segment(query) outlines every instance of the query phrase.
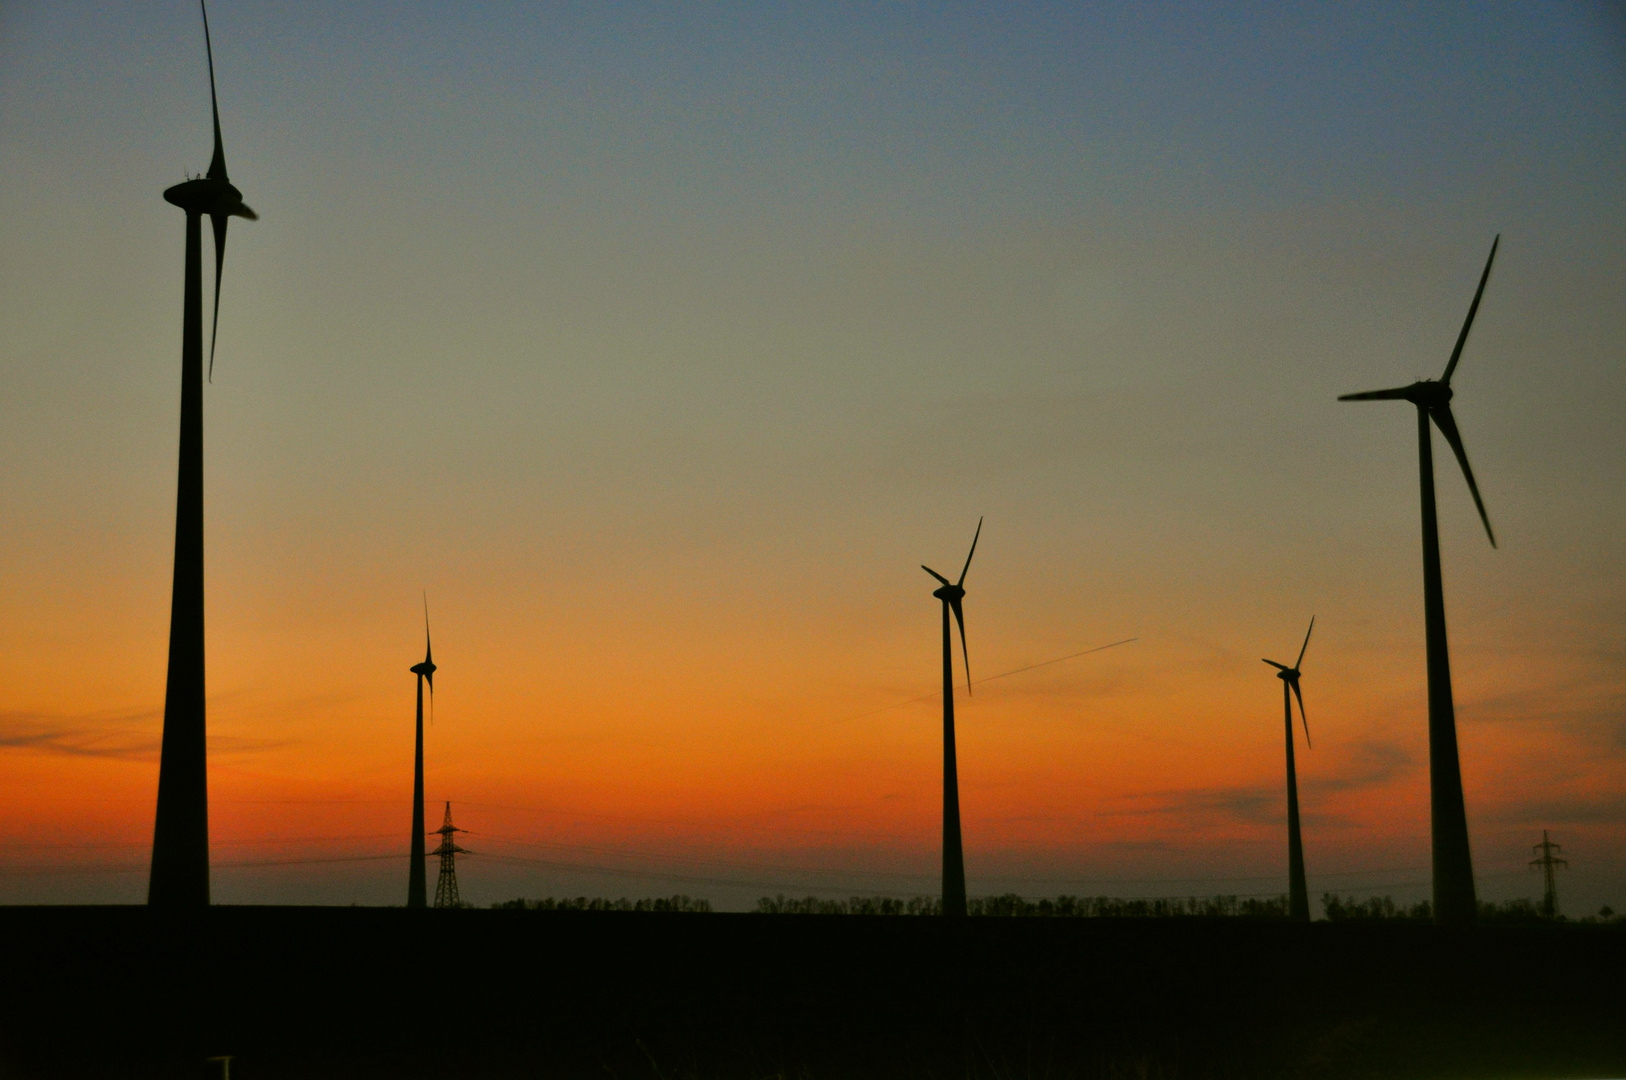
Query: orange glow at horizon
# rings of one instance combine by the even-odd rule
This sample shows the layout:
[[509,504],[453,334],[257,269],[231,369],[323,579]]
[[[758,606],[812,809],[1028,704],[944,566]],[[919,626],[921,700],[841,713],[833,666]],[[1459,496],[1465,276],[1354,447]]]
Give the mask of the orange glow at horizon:
[[[474,618],[450,596],[436,594],[437,694],[426,735],[429,806],[449,798],[474,850],[520,862],[464,860],[465,892],[490,901],[512,893],[686,891],[699,895],[773,891],[935,893],[941,758],[939,698],[917,700],[933,681],[938,647],[934,600],[904,572],[897,591],[908,613],[831,600],[842,631],[866,641],[858,651],[815,641],[793,619],[776,624],[750,599],[744,616],[688,596],[671,604],[671,620],[693,628],[686,641],[668,640],[660,619],[633,618],[598,629],[631,644],[622,650],[553,633],[529,666],[502,647],[521,633],[507,618]],[[1140,640],[956,693],[962,804],[971,890],[1156,895],[1199,890],[1274,893],[1282,859],[1282,737],[1279,684],[1258,660],[1196,637],[1143,634]],[[227,688],[211,698],[211,816],[217,898],[230,902],[281,896],[276,878],[337,865],[365,880],[347,887],[366,902],[394,902],[409,794],[413,679],[405,670],[422,644],[404,597],[394,655],[336,629],[312,647],[278,631],[251,635],[247,647],[213,650],[210,673]],[[1380,882],[1426,882],[1427,848],[1426,756],[1415,626],[1356,636],[1324,611],[1304,665],[1314,750],[1296,733],[1313,883],[1324,889],[1367,884],[1356,871],[1387,870]],[[36,870],[82,868],[85,873],[45,875],[62,894],[138,901],[144,893],[159,716],[131,704],[65,729],[40,709],[41,745],[5,755],[13,835],[51,841],[13,860]],[[1551,673],[1467,664],[1459,677],[1464,768],[1480,873],[1506,877],[1522,853],[1523,822],[1510,823],[1507,774],[1544,753],[1538,741],[1496,720],[1496,686],[1535,682]],[[997,533],[966,584],[973,671],[992,673],[1050,658],[994,605],[1005,587]],[[1621,777],[1606,760],[1575,772],[1568,794],[1608,802]],[[24,685],[73,686],[68,672],[30,666]],[[135,663],[124,674],[152,700],[161,690]],[[1059,648],[1103,644],[1115,635],[1104,626]],[[40,894],[39,882],[12,877],[13,899]],[[343,640],[356,673],[327,664]],[[1592,828],[1589,837],[1611,843],[1615,830]],[[322,860],[377,856],[351,865]]]

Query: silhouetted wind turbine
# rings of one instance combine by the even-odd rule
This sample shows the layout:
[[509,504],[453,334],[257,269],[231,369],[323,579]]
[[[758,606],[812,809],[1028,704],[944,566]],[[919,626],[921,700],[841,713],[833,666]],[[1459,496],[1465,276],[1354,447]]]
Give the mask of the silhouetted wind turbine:
[[1313,616],[1298,658],[1291,667],[1268,659],[1262,661],[1277,669],[1277,677],[1283,681],[1285,718],[1289,847],[1289,918],[1309,922],[1310,914],[1302,847],[1296,775],[1294,738],[1291,725],[1292,698],[1297,697],[1308,749],[1310,742],[1300,686],[1300,669],[1314,623]]
[[942,877],[942,905],[944,915],[966,915],[966,895],[957,782],[957,768],[954,729],[950,611],[959,627],[970,692],[969,662],[965,636],[962,602],[965,595],[963,584],[979,537],[982,521],[979,517],[979,524],[959,580],[953,583],[930,568],[922,565],[923,569],[942,584],[932,595],[942,602],[944,734]]
[[409,874],[409,891],[407,905],[410,909],[426,907],[426,894],[423,743],[424,689],[427,680],[432,703],[433,695],[433,674],[437,668],[433,661],[427,606],[425,598],[426,655],[424,660],[409,670],[417,676],[416,730],[411,860]]
[[206,10],[203,14],[214,126],[214,152],[207,174],[167,189],[163,197],[186,212],[181,411],[173,590],[164,723],[148,904],[172,907],[200,907],[209,904],[208,802],[207,797],[204,619],[203,450],[201,315],[201,217],[207,213],[213,225],[216,256],[216,323],[228,220],[234,216],[256,218],[227,177],[215,88]]
[[1418,420],[1429,723],[1433,873],[1433,919],[1438,924],[1468,926],[1476,919],[1477,907],[1461,779],[1450,674],[1437,523],[1430,422],[1439,427],[1458,460],[1493,548],[1496,542],[1450,407],[1453,394],[1450,382],[1476,314],[1499,244],[1499,234],[1493,244],[1468,313],[1441,380],[1420,380],[1408,386],[1340,396],[1341,401],[1404,400],[1416,405]]

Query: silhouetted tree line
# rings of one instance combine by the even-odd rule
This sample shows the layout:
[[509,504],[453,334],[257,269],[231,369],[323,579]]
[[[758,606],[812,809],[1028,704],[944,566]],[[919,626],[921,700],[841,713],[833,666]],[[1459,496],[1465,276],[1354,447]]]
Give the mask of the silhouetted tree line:
[[[1328,893],[1321,898],[1327,919],[1332,921],[1390,919],[1430,920],[1432,913],[1431,903],[1426,899],[1410,905],[1399,905],[1389,896],[1362,899],[1344,898]],[[1502,902],[1478,901],[1479,920],[1510,922],[1543,920],[1550,918],[1542,914],[1539,904],[1531,899],[1515,899]],[[1581,922],[1612,921],[1613,910],[1605,906],[1597,917],[1585,916]],[[1560,914],[1558,921],[1567,921]]]
[[[1028,900],[1015,893],[967,900],[968,915],[1010,917],[1102,917],[1119,918],[1200,917],[1286,918],[1288,911],[1287,896],[1257,898],[1228,895],[1176,898],[1057,897]],[[760,914],[936,916],[943,914],[939,898],[852,897],[844,900],[780,896],[759,898],[753,911]],[[643,898],[518,898],[492,904],[492,909],[559,911],[601,911],[711,913],[711,902],[680,894],[667,897]],[[1429,921],[1433,910],[1427,899],[1410,905],[1398,904],[1389,896],[1358,899],[1327,893],[1321,899],[1328,921],[1391,919]],[[1499,902],[1479,902],[1480,919],[1490,921],[1531,921],[1545,919],[1537,903],[1526,898]],[[1580,922],[1623,922],[1606,906],[1595,916],[1581,917]]]
[[1430,920],[1432,913],[1431,901],[1425,900],[1408,906],[1397,905],[1390,896],[1373,897],[1358,901],[1354,898],[1341,898],[1334,894],[1328,893],[1323,895],[1322,902],[1326,918],[1331,921],[1386,919],[1401,919]]
[[831,915],[842,914],[877,915],[941,915],[941,901],[932,897],[916,897],[906,900],[888,897],[853,897],[847,900],[825,900],[810,896],[803,899],[787,898],[781,894],[775,898],[761,897],[754,910],[760,914],[808,914]]
[[710,901],[679,894],[668,897],[642,898],[635,901],[624,897],[612,900],[605,898],[548,898],[533,900],[518,898],[493,904],[492,909],[567,911],[622,911],[645,912],[709,913],[713,910]]
[[[1014,893],[999,896],[967,899],[967,912],[974,916],[1047,917],[1136,917],[1225,916],[1285,919],[1287,912],[1287,897],[1245,898],[1234,896],[1123,899],[1111,897],[1084,897],[1066,896],[1028,900]],[[932,897],[916,897],[906,900],[888,897],[855,897],[845,900],[827,900],[814,897],[799,899],[782,896],[760,898],[754,910],[761,914],[941,915],[941,901]]]

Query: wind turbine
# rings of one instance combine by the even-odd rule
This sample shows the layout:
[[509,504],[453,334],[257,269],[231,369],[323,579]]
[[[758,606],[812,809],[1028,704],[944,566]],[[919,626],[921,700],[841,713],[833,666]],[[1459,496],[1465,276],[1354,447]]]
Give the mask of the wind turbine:
[[1499,234],[1493,244],[1468,313],[1441,380],[1420,380],[1408,386],[1340,396],[1339,401],[1406,400],[1417,406],[1428,696],[1433,866],[1433,917],[1436,924],[1466,926],[1475,922],[1477,907],[1461,779],[1451,683],[1439,549],[1430,422],[1439,428],[1458,460],[1493,549],[1496,542],[1450,407],[1453,394],[1450,382],[1476,314],[1499,244]]
[[[214,151],[207,173],[165,190],[164,199],[185,211],[185,274],[183,318],[181,411],[172,606],[163,736],[148,901],[153,906],[198,908],[209,904],[209,872],[205,697],[202,359],[201,336],[201,218],[209,215],[215,239],[215,322],[216,326],[228,221],[232,217],[257,218],[228,179],[221,135],[206,9],[203,14],[214,126]],[[212,331],[210,359],[211,372],[214,346]]]
[[979,537],[982,521],[980,517],[972,545],[958,581],[953,583],[923,564],[921,568],[942,584],[932,595],[942,601],[942,632],[944,728],[942,879],[942,906],[944,915],[961,916],[966,915],[966,894],[960,821],[954,727],[950,610],[959,628],[970,693],[969,663],[965,637],[962,602],[965,595],[963,584]]
[[410,669],[417,677],[416,730],[411,862],[409,873],[409,891],[407,905],[410,909],[426,907],[426,895],[423,744],[424,688],[427,680],[432,704],[433,696],[433,674],[437,668],[433,661],[427,606],[425,597],[426,656],[424,660]]
[[1297,697],[1308,749],[1311,745],[1300,687],[1300,669],[1314,623],[1313,615],[1299,655],[1292,667],[1267,659],[1262,661],[1277,669],[1277,677],[1283,682],[1285,722],[1289,846],[1289,918],[1309,922],[1310,916],[1301,837],[1295,761],[1294,735],[1291,725],[1292,711],[1292,698]]

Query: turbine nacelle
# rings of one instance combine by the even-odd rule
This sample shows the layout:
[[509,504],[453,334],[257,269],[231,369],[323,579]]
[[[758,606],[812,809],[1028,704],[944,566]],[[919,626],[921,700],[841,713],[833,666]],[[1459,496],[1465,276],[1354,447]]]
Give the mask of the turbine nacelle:
[[971,686],[962,602],[966,594],[963,584],[969,569],[980,534],[982,518],[980,518],[967,559],[957,582],[950,582],[947,578],[923,564],[922,569],[941,583],[941,587],[934,591],[932,595],[944,603],[952,612],[957,623],[962,641],[962,652],[966,665],[968,694]]
[[1404,400],[1426,410],[1446,409],[1454,396],[1454,390],[1445,382],[1431,379],[1421,379],[1407,386],[1339,396],[1341,401]]
[[426,593],[423,598],[425,619],[426,653],[424,661],[412,667],[411,672],[427,680],[432,694],[433,684],[432,677],[437,668],[432,659],[432,645],[427,608]]
[[1403,387],[1341,395],[1339,401],[1404,400],[1413,403],[1441,432],[1459,463],[1492,547],[1496,547],[1496,540],[1450,406],[1453,395],[1450,383],[1478,309],[1499,244],[1499,234],[1494,241],[1473,299],[1452,353],[1440,381],[1424,379]]
[[217,332],[222,278],[229,219],[235,217],[258,221],[258,215],[243,202],[242,194],[229,180],[224,153],[212,57],[212,42],[209,32],[206,5],[200,0],[208,62],[213,130],[213,155],[206,175],[188,180],[165,191],[165,199],[190,214],[208,214],[211,219],[215,243],[215,290],[209,360],[211,382]]
[[1301,674],[1298,669],[1289,667],[1270,660],[1263,661],[1278,669],[1277,677],[1282,680],[1296,685],[1299,679]]
[[[1276,676],[1284,682],[1286,688],[1283,692],[1291,691],[1292,696],[1297,699],[1304,729],[1307,747],[1311,746],[1300,683],[1301,673],[1300,669],[1314,626],[1315,618],[1312,616],[1300,653],[1292,667],[1269,659],[1263,659],[1263,662],[1277,669]],[[1291,706],[1289,706],[1288,718],[1290,725]]]
[[258,214],[243,203],[243,193],[227,180],[205,176],[191,179],[166,189],[164,193],[165,200],[186,211],[214,216],[233,216],[258,221]]

